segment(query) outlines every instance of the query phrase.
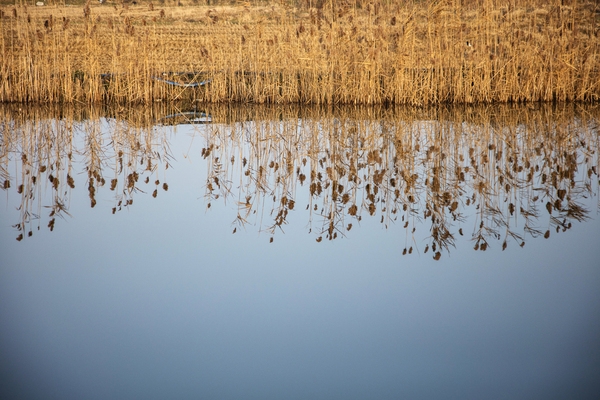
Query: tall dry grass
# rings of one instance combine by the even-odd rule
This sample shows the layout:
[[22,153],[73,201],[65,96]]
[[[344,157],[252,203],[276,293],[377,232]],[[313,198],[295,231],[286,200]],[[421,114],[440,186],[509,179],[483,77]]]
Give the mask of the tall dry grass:
[[[77,6],[0,6],[0,102],[88,102],[149,103],[183,98],[206,102],[301,103],[330,104],[414,104],[545,101],[597,101],[600,94],[600,8],[593,0],[526,0],[518,2],[503,0],[460,1],[456,0],[401,2],[372,1],[329,1],[276,2],[271,5],[238,2],[231,6],[208,6],[117,3],[100,5],[95,2]],[[196,80],[212,79],[209,85],[199,88],[173,87],[152,78],[171,71],[199,72]]]

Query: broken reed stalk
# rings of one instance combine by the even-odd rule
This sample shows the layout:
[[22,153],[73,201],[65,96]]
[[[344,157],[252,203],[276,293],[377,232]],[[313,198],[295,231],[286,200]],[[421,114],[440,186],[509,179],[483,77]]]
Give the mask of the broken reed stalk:
[[[560,101],[597,101],[600,97],[600,35],[598,6],[592,0],[527,0],[516,3],[508,0],[395,2],[359,0],[311,2],[276,6],[192,6],[174,7],[146,5],[93,5],[89,2],[82,7],[50,6],[46,7],[0,6],[1,52],[5,55],[0,62],[0,102],[86,102],[149,103],[183,98],[203,102],[305,103],[322,104],[413,104]],[[159,73],[176,71],[197,72],[199,80],[211,79],[209,84],[195,88],[171,86],[154,79]]]

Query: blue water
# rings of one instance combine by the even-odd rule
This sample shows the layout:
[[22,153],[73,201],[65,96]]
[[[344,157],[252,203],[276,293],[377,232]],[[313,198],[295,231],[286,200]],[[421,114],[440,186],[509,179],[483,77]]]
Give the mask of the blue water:
[[527,240],[523,248],[513,241],[502,251],[500,242],[493,242],[487,251],[475,251],[467,233],[437,262],[418,239],[413,254],[402,256],[403,249],[412,243],[400,222],[384,228],[377,218],[365,218],[342,238],[317,242],[314,232],[309,233],[304,202],[300,200],[283,231],[273,236],[256,223],[243,227],[233,224],[238,205],[216,201],[207,209],[203,179],[208,164],[200,155],[204,142],[196,137],[199,127],[181,126],[168,133],[173,166],[156,174],[170,186],[152,198],[153,181],[135,197],[134,204],[112,215],[116,195],[106,188],[97,192],[97,205],[91,209],[84,173],[74,176],[76,189],[70,193],[69,216],[58,218],[51,233],[45,218],[31,236],[16,242],[19,197],[13,187],[2,194],[0,221],[0,397],[10,399],[369,399],[535,399],[594,398],[600,388],[600,220],[596,198],[590,198],[590,219],[558,234]]

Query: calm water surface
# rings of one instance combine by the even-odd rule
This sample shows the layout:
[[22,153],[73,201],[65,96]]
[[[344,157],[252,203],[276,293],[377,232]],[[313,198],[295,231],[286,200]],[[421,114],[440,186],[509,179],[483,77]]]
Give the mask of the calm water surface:
[[541,108],[501,107],[421,110],[254,108],[168,109],[136,110],[39,110],[3,107],[0,129],[0,182],[3,186],[0,217],[0,397],[19,399],[334,399],[472,399],[592,399],[600,388],[600,226],[598,190],[598,107],[567,105]]

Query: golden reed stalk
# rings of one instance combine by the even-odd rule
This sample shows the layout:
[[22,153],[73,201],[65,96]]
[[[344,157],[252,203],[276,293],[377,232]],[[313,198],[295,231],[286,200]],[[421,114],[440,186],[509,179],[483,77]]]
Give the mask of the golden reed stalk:
[[[232,5],[208,6],[178,1],[181,6],[146,2],[136,4],[112,3],[103,4],[28,6],[0,5],[0,102],[96,103],[100,102],[139,103],[184,99],[202,102],[302,103],[323,104],[413,104],[566,101],[597,101],[600,96],[600,6],[593,0],[443,0],[409,1],[315,0],[270,2],[239,2]],[[177,81],[178,77],[162,72],[196,72],[191,81],[211,80],[209,84],[194,88],[170,85],[155,78]]]

